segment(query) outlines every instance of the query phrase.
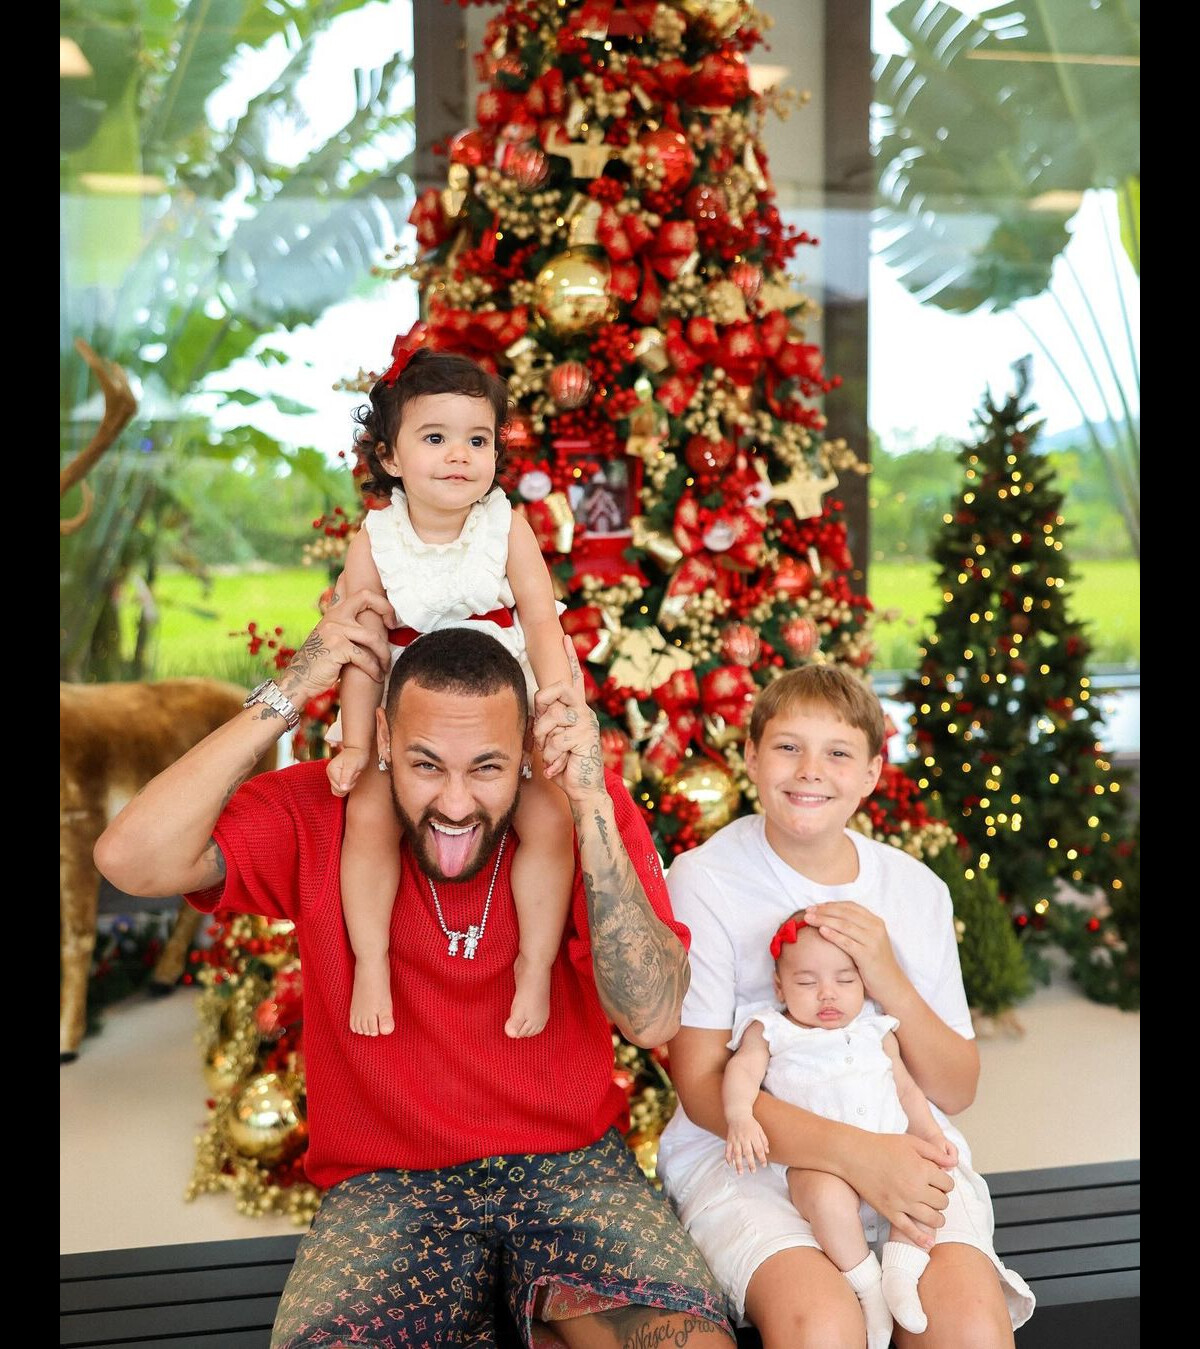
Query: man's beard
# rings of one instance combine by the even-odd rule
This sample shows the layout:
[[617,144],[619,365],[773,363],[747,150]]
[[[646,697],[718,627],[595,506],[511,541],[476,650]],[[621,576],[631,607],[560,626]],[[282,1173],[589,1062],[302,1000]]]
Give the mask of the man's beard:
[[[448,821],[434,810],[426,810],[419,821],[414,821],[403,808],[396,793],[394,781],[390,780],[393,802],[400,823],[421,871],[437,883],[457,883],[469,880],[479,872],[494,852],[504,832],[510,827],[518,805],[517,796],[501,818],[494,820],[481,811],[463,821]],[[456,829],[476,825],[480,826],[480,833],[474,845],[475,851],[471,860],[460,870],[451,876],[443,871],[435,849],[429,840],[432,829],[430,823],[434,820]]]

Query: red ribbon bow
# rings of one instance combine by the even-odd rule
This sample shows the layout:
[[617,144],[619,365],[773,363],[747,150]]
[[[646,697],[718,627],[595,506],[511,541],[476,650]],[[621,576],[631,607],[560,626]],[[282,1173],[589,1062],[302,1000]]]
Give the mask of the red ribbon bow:
[[639,323],[649,324],[656,320],[661,302],[661,288],[655,273],[669,280],[676,279],[690,256],[697,249],[697,232],[692,221],[668,221],[656,232],[649,231],[635,216],[621,217],[609,208],[608,214],[602,214],[597,236],[613,260],[608,290],[627,304],[637,298],[631,314]]
[[726,665],[718,667],[704,675],[700,684],[700,695],[703,708],[708,715],[721,717],[726,724],[744,728],[748,722],[757,691],[757,686],[748,668],[735,665]]
[[425,333],[425,324],[419,323],[406,335],[397,335],[392,348],[393,362],[377,382],[387,387],[393,385],[405,369],[415,353],[422,346]]
[[494,365],[494,356],[523,336],[528,326],[528,311],[522,308],[509,311],[456,309],[434,299],[430,304],[430,328],[436,349],[453,350],[473,357],[490,366]]
[[435,188],[429,188],[419,196],[407,220],[416,228],[418,241],[423,248],[430,249],[437,247],[454,233],[454,223],[447,219],[443,206],[441,192]]
[[777,961],[781,955],[782,945],[795,943],[800,930],[809,926],[803,918],[788,918],[778,929],[770,941],[770,949],[772,958]]

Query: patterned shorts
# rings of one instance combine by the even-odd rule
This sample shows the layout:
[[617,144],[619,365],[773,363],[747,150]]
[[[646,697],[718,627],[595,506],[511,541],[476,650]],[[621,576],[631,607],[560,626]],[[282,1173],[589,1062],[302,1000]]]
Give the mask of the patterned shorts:
[[327,1191],[310,1231],[303,1239],[280,1301],[271,1349],[341,1349],[342,1345],[389,1349],[426,1345],[495,1347],[494,1317],[501,1284],[508,1309],[528,1345],[537,1344],[535,1320],[554,1320],[633,1303],[696,1316],[728,1331],[724,1299],[701,1256],[663,1198],[649,1185],[616,1129],[591,1146],[565,1153],[492,1157],[441,1170],[383,1171],[352,1177]]

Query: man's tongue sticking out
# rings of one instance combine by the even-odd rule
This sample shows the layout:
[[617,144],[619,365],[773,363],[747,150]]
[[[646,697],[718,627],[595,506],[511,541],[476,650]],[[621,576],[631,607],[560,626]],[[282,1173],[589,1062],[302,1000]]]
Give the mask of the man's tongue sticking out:
[[435,825],[431,822],[429,827],[441,872],[448,878],[453,878],[463,870],[478,839],[480,826],[475,824],[465,828],[460,826]]

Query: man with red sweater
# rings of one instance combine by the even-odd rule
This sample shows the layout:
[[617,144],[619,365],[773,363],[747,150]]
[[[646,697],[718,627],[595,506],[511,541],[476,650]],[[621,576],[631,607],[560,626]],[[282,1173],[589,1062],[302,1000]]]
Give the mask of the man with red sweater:
[[[650,1047],[672,1038],[688,981],[687,930],[674,920],[651,838],[622,782],[603,770],[597,721],[584,701],[578,660],[566,641],[573,682],[539,690],[532,718],[520,666],[494,638],[466,627],[432,633],[416,641],[397,662],[378,722],[379,771],[388,772],[403,833],[402,881],[389,936],[396,1032],[367,1038],[348,1029],[354,958],[342,916],[339,883],[344,801],[331,795],[321,762],[304,763],[246,781],[258,758],[296,719],[296,708],[334,683],[348,662],[383,678],[387,643],[359,618],[368,608],[395,626],[384,597],[366,591],[333,604],[281,677],[254,691],[243,711],[147,786],[117,817],[96,846],[97,867],[128,894],[184,893],[202,911],[223,908],[294,921],[304,972],[309,1178],[328,1190],[283,1291],[272,1348],[495,1344],[494,1313],[499,1287],[528,1345],[732,1345],[722,1298],[702,1259],[621,1141],[624,1095],[612,1082],[610,1020],[631,1042]],[[508,877],[518,840],[509,826],[535,741],[572,806],[579,856],[571,913],[552,977],[550,1022],[536,1038],[504,1035],[519,935]]]

